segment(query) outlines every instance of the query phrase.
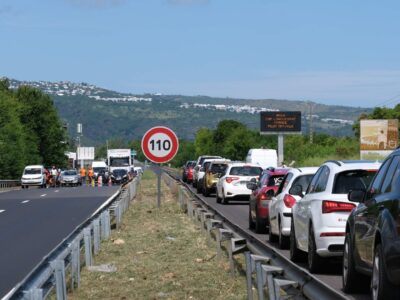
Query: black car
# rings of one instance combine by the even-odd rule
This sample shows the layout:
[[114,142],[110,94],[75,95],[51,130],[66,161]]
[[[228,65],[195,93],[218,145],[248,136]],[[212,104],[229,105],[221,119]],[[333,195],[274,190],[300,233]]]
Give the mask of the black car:
[[391,154],[383,163],[367,190],[351,190],[348,196],[349,201],[359,202],[359,206],[351,212],[347,221],[342,271],[343,291],[348,292],[358,291],[364,285],[370,283],[373,299],[400,299],[400,148]]
[[123,169],[114,169],[111,174],[111,179],[113,184],[114,183],[119,184],[127,182],[128,180],[129,179],[127,170]]

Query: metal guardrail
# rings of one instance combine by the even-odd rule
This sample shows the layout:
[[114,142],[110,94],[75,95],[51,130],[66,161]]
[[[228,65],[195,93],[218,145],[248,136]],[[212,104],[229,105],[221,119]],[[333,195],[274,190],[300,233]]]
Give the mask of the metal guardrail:
[[221,248],[223,243],[227,242],[225,249],[227,250],[232,273],[234,273],[235,267],[235,262],[234,257],[239,254],[244,254],[246,263],[246,271],[248,299],[253,299],[253,285],[257,290],[258,300],[265,300],[265,287],[270,300],[279,299],[299,299],[303,298],[314,299],[347,299],[331,287],[319,280],[308,272],[295,264],[274,249],[264,244],[259,240],[249,234],[237,225],[233,223],[220,213],[216,211],[194,193],[184,184],[180,182],[179,176],[176,176],[171,169],[167,169],[165,173],[169,176],[164,176],[168,186],[177,186],[178,192],[178,199],[181,209],[187,213],[191,218],[207,231],[207,239],[210,240],[212,235],[215,237],[217,244],[217,256],[221,256]]
[[70,278],[69,284],[72,289],[80,287],[81,254],[84,254],[84,266],[91,266],[93,262],[93,256],[99,252],[101,241],[109,238],[111,230],[111,224],[113,220],[118,228],[122,219],[122,215],[128,208],[130,203],[136,196],[141,176],[137,176],[112,196],[86,220],[80,225],[65,239],[57,246],[19,283],[5,296],[1,300],[27,299],[26,300],[43,300],[55,290],[57,300],[63,300],[67,299],[67,271]]
[[0,180],[0,189],[10,188],[20,186],[20,180]]

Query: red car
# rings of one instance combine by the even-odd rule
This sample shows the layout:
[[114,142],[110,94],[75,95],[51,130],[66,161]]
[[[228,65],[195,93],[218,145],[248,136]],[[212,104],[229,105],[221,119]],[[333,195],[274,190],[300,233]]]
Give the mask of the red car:
[[191,183],[193,180],[193,170],[196,165],[196,161],[187,161],[183,168],[182,179],[183,182]]
[[258,233],[266,233],[269,226],[268,222],[269,206],[272,197],[276,192],[283,178],[289,170],[282,168],[268,168],[263,171],[259,181],[256,184],[255,182],[248,184],[248,188],[252,190],[250,197],[249,206],[249,228],[254,229]]

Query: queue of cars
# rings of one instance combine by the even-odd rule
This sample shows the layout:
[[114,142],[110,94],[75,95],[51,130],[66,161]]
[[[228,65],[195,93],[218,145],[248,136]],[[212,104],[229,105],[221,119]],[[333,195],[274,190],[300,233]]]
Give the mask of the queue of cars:
[[269,233],[269,242],[277,242],[280,249],[289,248],[291,261],[304,261],[311,273],[318,272],[325,266],[325,260],[329,259],[342,265],[343,291],[348,292],[355,292],[362,286],[369,285],[374,299],[400,299],[400,148],[391,154],[383,163],[372,161],[327,161],[319,167],[291,168],[262,167],[255,163],[234,162],[214,156],[205,156],[199,157],[194,168],[197,175],[193,177],[193,186],[206,197],[215,192],[216,203],[228,204],[230,200],[244,200],[249,202],[249,227],[259,233]]

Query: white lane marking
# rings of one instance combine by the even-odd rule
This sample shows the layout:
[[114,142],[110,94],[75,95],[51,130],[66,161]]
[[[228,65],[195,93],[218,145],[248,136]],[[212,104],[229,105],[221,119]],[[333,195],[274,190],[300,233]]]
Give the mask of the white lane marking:
[[1,213],[5,212],[5,210],[0,210],[0,214]]
[[56,193],[57,193],[60,191],[58,190],[53,191]]
[[48,194],[41,194],[43,195],[39,195],[42,197],[46,196]]
[[23,204],[27,203],[31,200],[25,200],[21,202]]

